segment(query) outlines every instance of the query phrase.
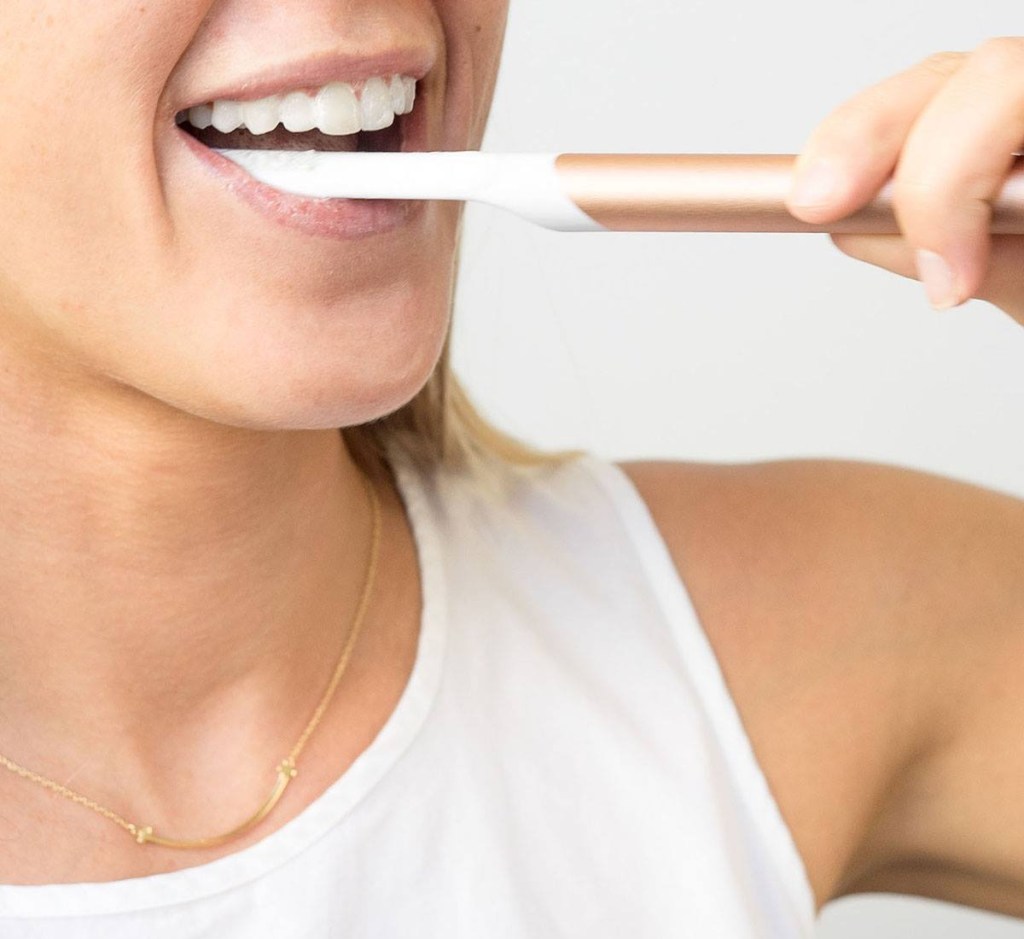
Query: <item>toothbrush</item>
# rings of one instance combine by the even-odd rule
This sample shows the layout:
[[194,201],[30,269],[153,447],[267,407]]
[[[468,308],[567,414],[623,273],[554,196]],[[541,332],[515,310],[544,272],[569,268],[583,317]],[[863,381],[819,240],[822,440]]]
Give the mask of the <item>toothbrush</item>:
[[[476,201],[501,207],[543,227],[560,231],[805,232],[896,234],[900,232],[893,209],[891,178],[871,204],[844,219],[823,225],[805,223],[791,215],[785,205],[797,157],[790,155],[552,154],[487,153],[478,151],[398,152],[344,152],[217,149],[219,154],[243,167],[255,179],[282,191],[307,197]],[[1024,156],[1015,153],[1016,163],[994,207],[991,234],[1024,234]]]

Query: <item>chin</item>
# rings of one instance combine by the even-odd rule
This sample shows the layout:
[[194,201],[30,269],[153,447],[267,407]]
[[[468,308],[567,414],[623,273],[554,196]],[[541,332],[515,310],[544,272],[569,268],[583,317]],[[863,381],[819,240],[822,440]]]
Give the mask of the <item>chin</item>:
[[331,303],[309,301],[272,304],[260,298],[238,298],[229,307],[205,308],[192,314],[189,325],[158,341],[154,335],[140,342],[130,362],[134,373],[116,376],[126,385],[179,410],[229,426],[265,430],[301,430],[337,428],[361,424],[390,414],[411,400],[425,386],[440,360],[451,321],[451,277],[446,275],[417,287],[408,283],[390,286],[358,298],[339,298]]

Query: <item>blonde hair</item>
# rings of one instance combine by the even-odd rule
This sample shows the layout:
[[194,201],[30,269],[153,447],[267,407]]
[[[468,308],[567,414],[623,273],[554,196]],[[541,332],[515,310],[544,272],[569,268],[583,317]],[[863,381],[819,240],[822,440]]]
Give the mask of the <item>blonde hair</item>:
[[[559,466],[584,454],[582,450],[545,451],[536,448],[496,427],[478,411],[451,366],[452,329],[450,325],[439,360],[425,386],[406,404],[394,412],[369,423],[342,428],[342,432],[353,459],[363,472],[374,473],[387,461],[388,447],[396,447],[418,467],[428,471],[440,468],[473,476],[486,491],[496,492],[509,475],[533,469]],[[453,302],[461,252],[461,237],[454,260],[452,295]]]
[[486,492],[497,493],[507,473],[560,465],[583,454],[582,450],[546,451],[536,449],[493,425],[477,410],[450,366],[450,331],[437,366],[425,385],[413,399],[393,413],[369,423],[342,429],[354,462],[366,473],[375,473],[386,460],[388,447],[395,446],[417,466],[428,471],[439,468],[472,475]]

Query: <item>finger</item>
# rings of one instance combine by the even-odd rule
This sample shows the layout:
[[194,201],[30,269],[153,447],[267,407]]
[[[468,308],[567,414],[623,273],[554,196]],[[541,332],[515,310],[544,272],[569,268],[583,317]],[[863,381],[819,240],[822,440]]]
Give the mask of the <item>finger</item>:
[[894,207],[903,236],[917,248],[929,253],[941,279],[949,280],[947,297],[937,296],[937,288],[929,291],[938,307],[958,305],[981,291],[990,261],[992,204],[1001,192],[1024,135],[1024,38],[1001,38],[985,42],[948,81],[924,109],[905,143],[895,176],[893,192]]
[[[787,202],[790,213],[808,222],[823,223],[845,217],[869,203],[893,174],[905,142],[915,122],[927,104],[966,60],[968,54],[960,52],[943,52],[932,56],[911,68],[867,89],[834,110],[813,132],[797,160],[794,170],[794,187]],[[831,192],[800,185],[813,183],[813,174],[830,174],[833,181]]]
[[[978,299],[994,304],[1018,319],[1020,315],[1021,299],[1024,295],[1024,273],[1021,269],[1020,259],[1024,256],[1024,236],[1001,236],[994,237],[992,245],[992,262],[989,273],[981,287],[974,295]],[[882,235],[834,234],[830,237],[839,250],[846,255],[911,279],[919,279],[914,246],[901,235]]]
[[1021,262],[1024,257],[1024,236],[995,236],[992,241],[990,268],[980,290],[975,292],[974,296],[994,304],[1024,324],[1024,310],[1021,303],[1024,298],[1024,273]]
[[918,279],[918,271],[916,266],[914,249],[908,241],[900,235],[879,235],[835,234],[830,236],[834,244],[846,255],[911,279]]

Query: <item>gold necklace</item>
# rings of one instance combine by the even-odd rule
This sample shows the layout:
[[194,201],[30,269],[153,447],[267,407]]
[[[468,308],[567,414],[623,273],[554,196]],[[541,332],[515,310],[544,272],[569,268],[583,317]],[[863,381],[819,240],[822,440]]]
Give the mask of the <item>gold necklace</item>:
[[151,826],[139,826],[127,821],[115,813],[55,782],[32,772],[0,755],[0,763],[19,774],[102,814],[130,832],[139,845],[147,842],[169,847],[182,848],[206,847],[221,844],[239,835],[263,819],[278,802],[288,784],[298,773],[295,762],[309,736],[318,724],[346,666],[356,638],[359,632],[375,576],[378,559],[381,521],[379,500],[374,484],[363,474],[373,511],[373,531],[371,553],[365,584],[353,624],[328,689],[298,741],[289,754],[276,768],[278,778],[271,794],[261,808],[245,822],[223,835],[191,840],[175,840],[155,835]]

